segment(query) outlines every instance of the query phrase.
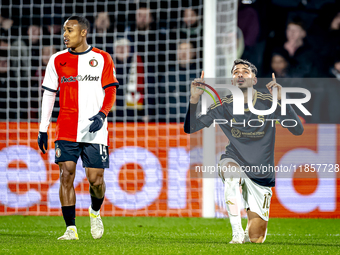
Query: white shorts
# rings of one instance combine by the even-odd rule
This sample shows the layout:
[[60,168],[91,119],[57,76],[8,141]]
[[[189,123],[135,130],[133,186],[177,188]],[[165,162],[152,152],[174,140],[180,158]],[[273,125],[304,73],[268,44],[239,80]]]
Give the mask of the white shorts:
[[[244,208],[256,213],[264,220],[267,221],[269,220],[269,212],[272,194],[272,190],[271,187],[262,186],[254,182],[243,172],[240,173],[241,178],[242,194],[244,201]],[[240,166],[234,159],[228,158],[220,160],[219,165],[221,168],[229,163],[234,163]],[[221,172],[219,172],[219,175],[224,183],[225,179]]]

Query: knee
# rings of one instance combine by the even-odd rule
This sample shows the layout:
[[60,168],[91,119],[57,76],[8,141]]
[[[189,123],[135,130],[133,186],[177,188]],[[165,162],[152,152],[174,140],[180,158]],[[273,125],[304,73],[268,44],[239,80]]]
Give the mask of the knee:
[[235,164],[231,165],[227,164],[223,170],[222,168],[223,175],[225,180],[230,182],[235,180],[241,178],[241,172],[240,167]]
[[263,243],[265,241],[266,237],[266,229],[257,229],[257,231],[251,231],[251,229],[249,229],[249,238],[252,243]]
[[253,238],[249,237],[250,241],[253,243],[263,243],[265,239],[264,236],[261,236],[257,238]]
[[60,181],[61,185],[66,186],[68,186],[73,185],[74,177],[75,177],[75,173],[69,169],[65,168],[60,171]]
[[102,185],[104,182],[103,174],[98,174],[96,175],[91,176],[87,179],[89,180],[90,186],[94,187]]

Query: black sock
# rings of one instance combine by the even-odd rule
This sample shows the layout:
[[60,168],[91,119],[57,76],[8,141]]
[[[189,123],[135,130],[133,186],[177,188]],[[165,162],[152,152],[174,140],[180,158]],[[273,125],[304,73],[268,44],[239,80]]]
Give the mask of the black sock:
[[94,211],[99,211],[102,204],[104,200],[104,196],[103,198],[98,198],[91,196],[91,206]]
[[75,205],[71,206],[62,206],[62,212],[64,219],[65,222],[67,227],[73,225],[75,225],[75,217],[76,213],[75,209]]

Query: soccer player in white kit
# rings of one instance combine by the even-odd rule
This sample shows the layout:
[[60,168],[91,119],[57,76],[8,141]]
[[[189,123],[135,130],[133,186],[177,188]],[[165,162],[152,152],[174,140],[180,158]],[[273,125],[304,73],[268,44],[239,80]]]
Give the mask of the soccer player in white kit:
[[90,186],[91,204],[89,211],[91,226],[91,233],[94,239],[98,239],[102,237],[104,229],[100,213],[100,208],[104,200],[105,193],[104,168],[109,168],[108,137],[108,126],[106,118],[116,99],[116,90],[119,84],[115,76],[115,69],[113,61],[109,54],[87,44],[86,37],[90,28],[90,23],[86,18],[79,16],[72,16],[64,22],[64,42],[67,48],[51,56],[47,66],[43,85],[44,91],[42,103],[41,123],[39,128],[38,145],[44,154],[47,149],[48,139],[47,132],[55,99],[56,93],[59,89],[60,110],[56,126],[55,153],[55,161],[60,167],[60,185],[59,194],[63,215],[67,228],[65,233],[57,240],[79,240],[75,223],[75,208],[76,198],[73,184],[76,171],[76,164],[80,155]]
[[[192,133],[209,126],[217,119],[232,120],[233,125],[226,124],[219,126],[230,141],[221,157],[219,163],[220,169],[231,170],[218,173],[225,185],[225,201],[232,229],[232,244],[248,242],[263,243],[266,237],[272,191],[271,188],[275,186],[275,172],[248,171],[244,169],[260,169],[260,166],[274,166],[275,129],[276,130],[275,120],[287,120],[296,122],[296,126],[288,124],[288,130],[295,135],[301,135],[304,129],[299,118],[291,106],[287,104],[287,112],[286,116],[281,116],[281,85],[277,83],[273,73],[273,81],[269,82],[266,86],[271,94],[258,92],[253,87],[257,82],[257,69],[253,64],[245,60],[239,59],[234,61],[231,72],[232,76],[232,84],[237,87],[243,92],[244,102],[248,102],[248,88],[252,88],[252,102],[255,109],[262,110],[267,110],[271,108],[273,99],[272,94],[274,88],[278,88],[278,107],[273,113],[266,115],[256,115],[249,110],[248,104],[245,104],[244,115],[233,115],[233,99],[237,100],[233,95],[222,98],[222,104],[218,102],[210,107],[206,115],[196,116],[197,104],[205,86],[202,85],[204,73],[202,73],[202,77],[194,80],[191,85],[191,94],[190,103],[183,130],[187,133]],[[237,203],[237,194],[240,190],[238,186],[242,186],[242,195],[244,199],[244,207],[247,211],[248,223],[244,232],[241,223],[240,207]],[[247,124],[249,120],[257,120],[264,125],[240,125],[243,121]]]

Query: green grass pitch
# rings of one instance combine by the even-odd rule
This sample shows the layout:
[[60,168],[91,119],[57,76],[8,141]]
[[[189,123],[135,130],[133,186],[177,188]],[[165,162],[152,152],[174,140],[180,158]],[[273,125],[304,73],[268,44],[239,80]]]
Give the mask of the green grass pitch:
[[[340,219],[270,219],[267,238],[265,244],[250,244],[234,245],[228,244],[231,238],[231,229],[228,219],[177,218],[137,217],[103,217],[105,231],[102,239],[93,240],[90,231],[90,221],[88,217],[77,217],[76,222],[80,240],[68,241],[58,241],[57,237],[61,236],[65,230],[64,222],[62,217],[22,216],[1,216],[0,221],[0,254],[134,254],[266,254],[340,254]],[[244,227],[247,220],[243,220]]]

